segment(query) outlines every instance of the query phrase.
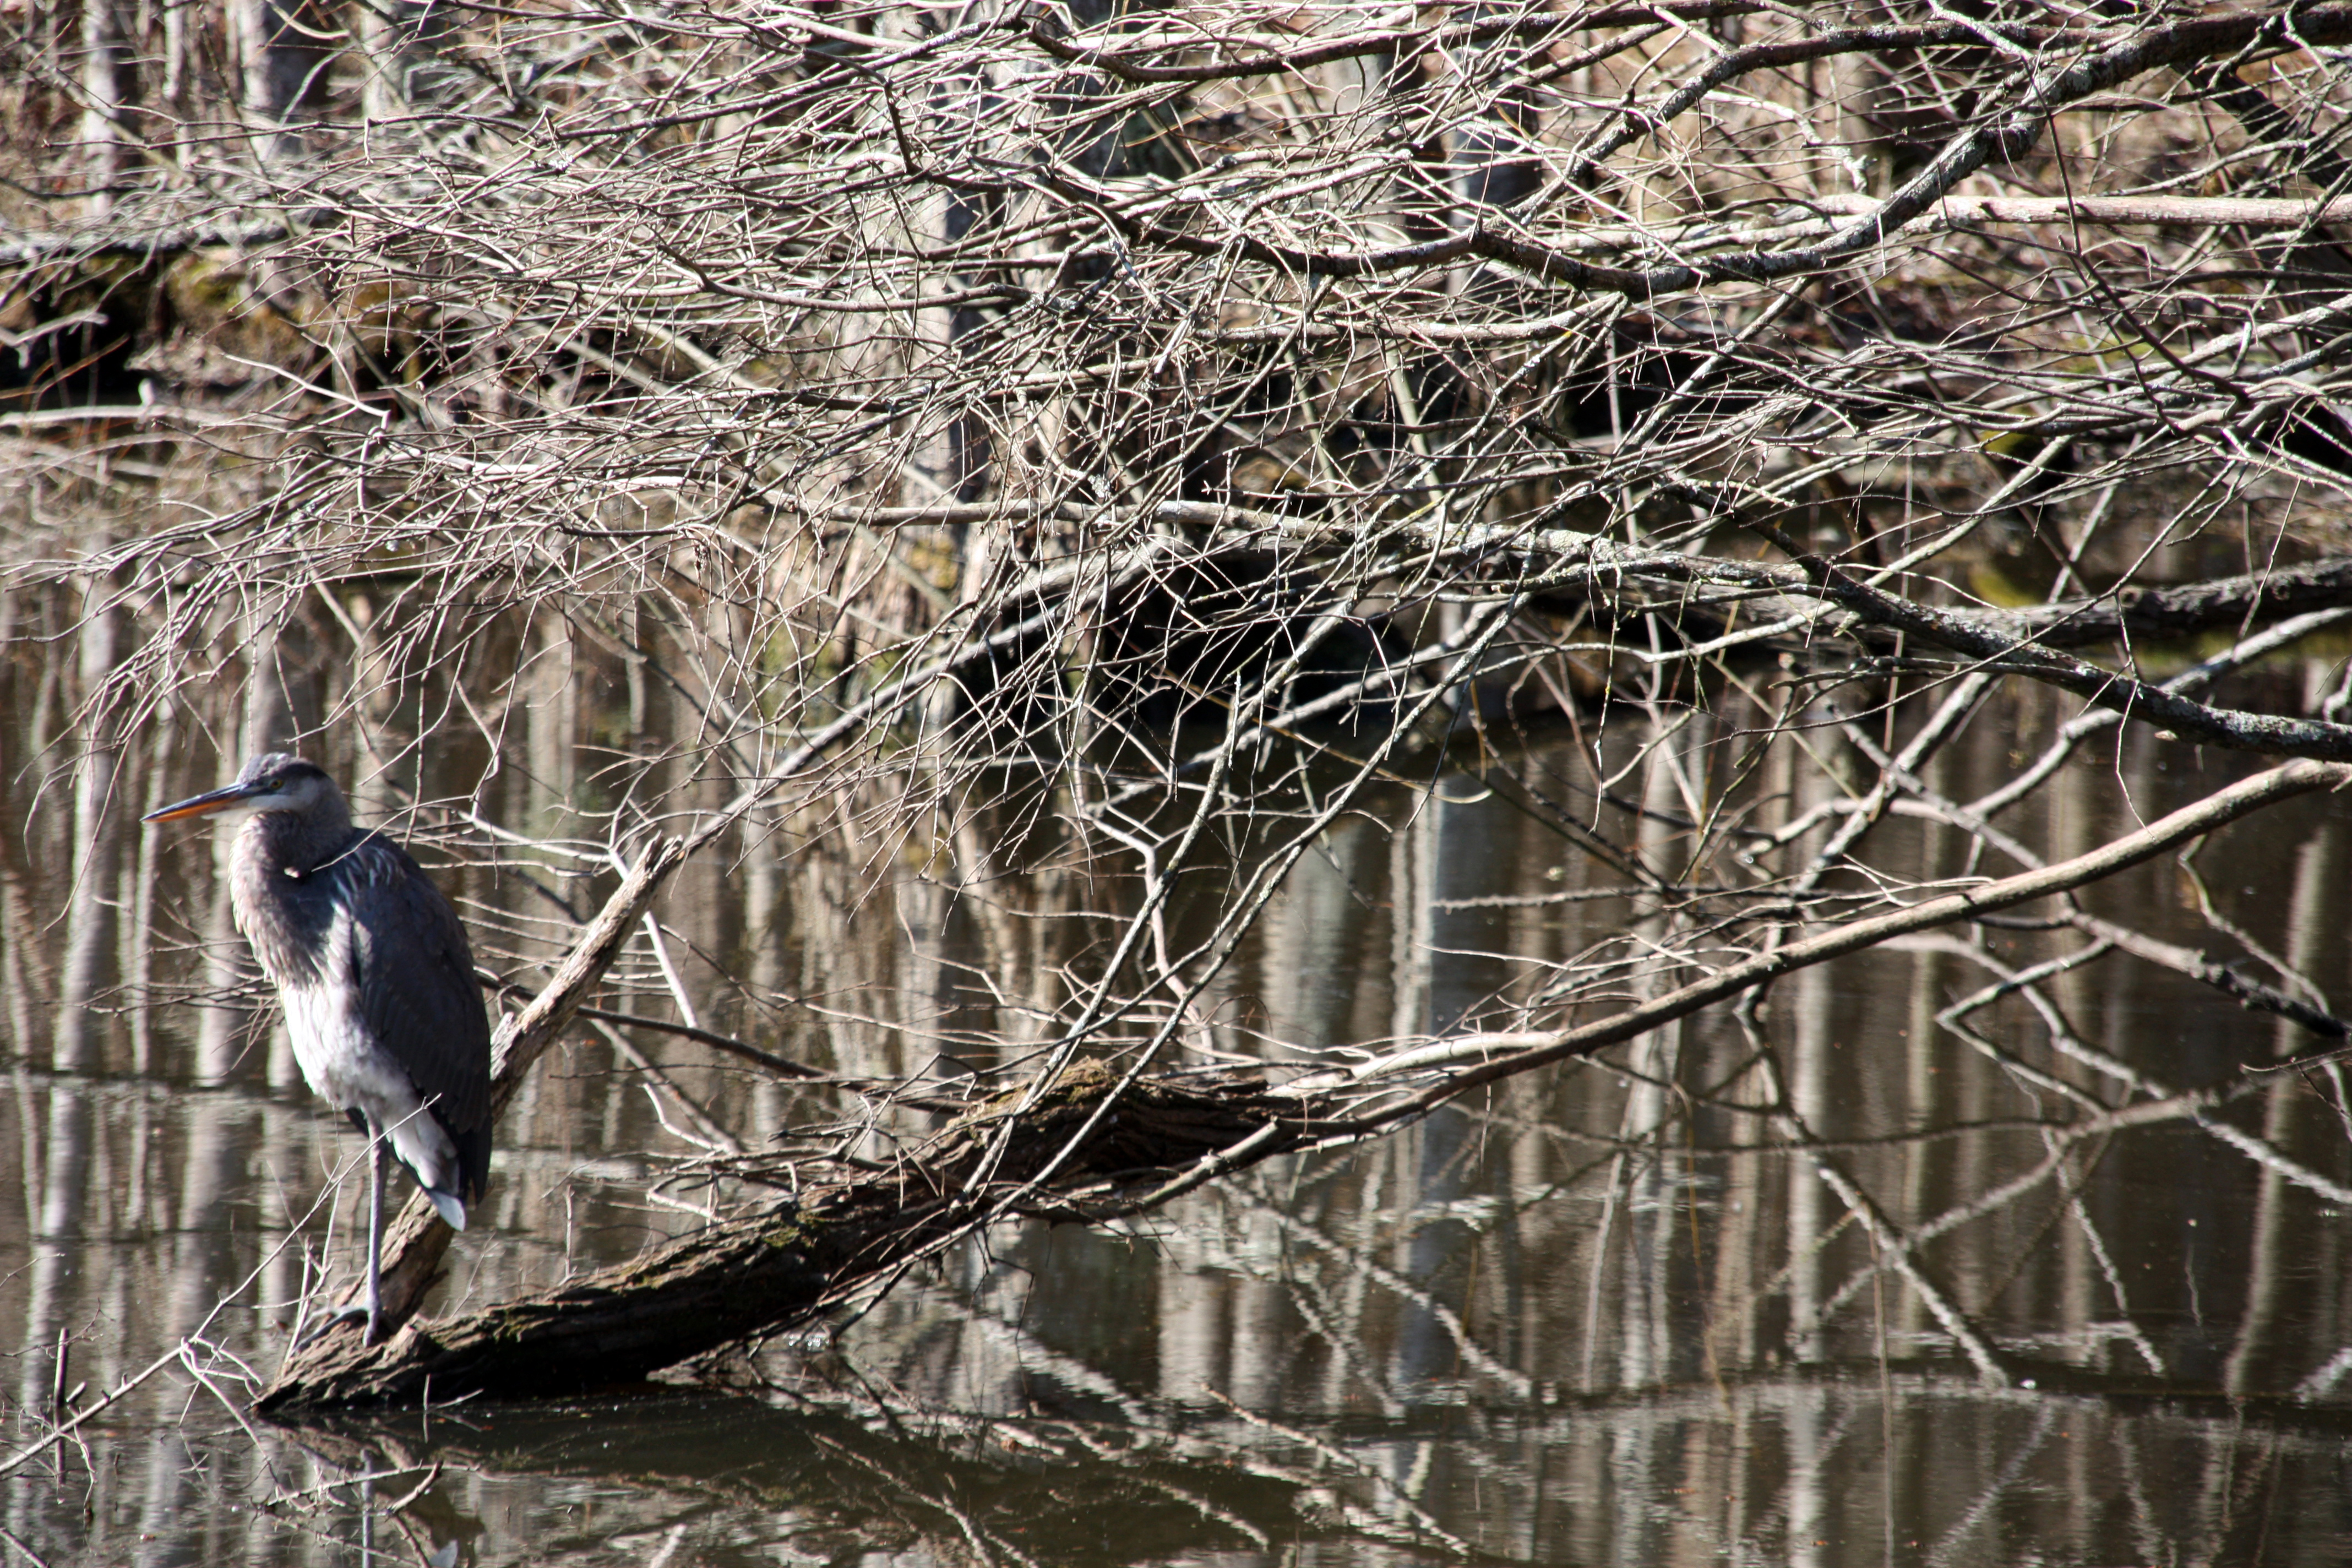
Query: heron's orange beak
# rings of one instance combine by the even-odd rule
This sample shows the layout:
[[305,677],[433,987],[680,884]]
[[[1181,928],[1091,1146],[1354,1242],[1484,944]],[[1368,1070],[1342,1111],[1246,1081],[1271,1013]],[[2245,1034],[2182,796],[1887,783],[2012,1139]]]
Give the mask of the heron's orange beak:
[[251,785],[238,784],[195,795],[145,815],[142,820],[148,822],[170,821],[209,814],[231,806],[265,791]]

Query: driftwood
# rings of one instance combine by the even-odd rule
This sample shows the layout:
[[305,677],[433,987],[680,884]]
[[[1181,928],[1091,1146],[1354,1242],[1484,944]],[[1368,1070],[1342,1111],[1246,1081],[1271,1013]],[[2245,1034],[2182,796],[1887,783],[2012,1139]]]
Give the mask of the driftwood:
[[[656,1248],[635,1260],[500,1305],[443,1321],[410,1322],[381,1345],[363,1347],[356,1331],[331,1332],[293,1360],[258,1403],[265,1414],[405,1405],[463,1396],[546,1397],[635,1381],[729,1345],[785,1331],[892,1279],[908,1267],[982,1226],[1009,1216],[1091,1221],[1147,1209],[1205,1180],[1276,1155],[1390,1131],[1465,1093],[1518,1072],[1602,1048],[1795,970],[1904,934],[2071,892],[2294,795],[2352,785],[2352,768],[2295,761],[2249,777],[2089,853],[1795,941],[1601,1021],[1556,1032],[1467,1036],[1276,1087],[1244,1077],[1123,1078],[1101,1062],[1084,1058],[971,1108],[886,1169],[852,1172]],[[650,854],[593,928],[660,882]],[[578,954],[567,975],[599,966]],[[400,1312],[413,1312],[417,1292],[398,1297]]]

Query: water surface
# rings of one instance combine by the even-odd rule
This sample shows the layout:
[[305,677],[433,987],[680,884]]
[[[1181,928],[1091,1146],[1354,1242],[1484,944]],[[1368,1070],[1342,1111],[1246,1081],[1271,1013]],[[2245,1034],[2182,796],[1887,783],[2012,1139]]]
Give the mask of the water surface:
[[[2314,1043],[2175,974],[2105,956],[1939,1026],[1949,1003],[2084,944],[2044,928],[1935,935],[1790,977],[1770,993],[1759,1042],[1712,1012],[1590,1062],[1513,1081],[1369,1146],[1264,1164],[1122,1227],[1011,1227],[967,1247],[845,1322],[698,1369],[699,1383],[551,1407],[467,1407],[287,1429],[243,1415],[238,1369],[268,1373],[320,1268],[349,1274],[360,1146],[305,1090],[218,909],[212,837],[135,825],[143,804],[211,784],[217,754],[184,731],[121,760],[101,846],[89,840],[21,723],[0,797],[0,919],[10,1080],[1,1124],[0,1310],[9,1452],[42,1435],[63,1345],[80,1408],[192,1339],[194,1349],[0,1483],[5,1549],[28,1561],[172,1563],[402,1562],[498,1563],[1686,1562],[1901,1563],[2339,1563],[2352,1553],[2352,1316],[2340,1244],[2352,1219],[2352,1142],[2311,1081],[2239,1070]],[[1087,912],[1132,899],[1130,869],[1074,868],[1007,824],[1024,806],[1007,796],[933,834],[883,845],[774,833],[690,867],[661,909],[668,958],[699,1023],[843,1075],[953,1075],[1020,1059],[1087,944]],[[1432,773],[1338,826],[1297,868],[1202,1008],[1207,1048],[1276,1061],[1475,1021],[1490,1002],[1640,919],[1556,833],[1468,772]],[[675,1035],[625,1025],[575,1029],[509,1113],[484,1216],[453,1248],[442,1310],[615,1259],[698,1222],[697,1192],[649,1181],[712,1142],[754,1146],[842,1105]],[[2194,862],[2214,909],[2169,859],[2103,884],[2087,906],[2225,959],[2263,949],[2343,996],[2347,802],[2304,801],[2226,833]],[[463,828],[440,805],[470,796],[483,821],[543,835],[614,795],[614,756],[577,711],[500,760],[457,744],[358,790],[364,816]],[[466,907],[488,962],[524,986],[612,880],[609,867],[504,850],[459,831],[417,843]],[[2040,852],[2073,852],[2191,797],[2246,768],[2138,734],[2004,824]],[[2057,715],[2027,700],[1940,759],[1937,786],[1963,799],[1998,784]],[[1924,873],[1958,870],[1956,834],[1898,816],[1876,828],[1874,857]],[[643,942],[602,1000],[614,1012],[676,1020],[679,1001]],[[1838,1184],[1920,1243],[1895,1269]],[[2191,1115],[2100,1116],[2215,1084],[2228,1096]],[[1989,1381],[1939,1308],[1979,1330],[2007,1375]],[[1177,938],[1214,912],[1206,899],[1176,912]]]

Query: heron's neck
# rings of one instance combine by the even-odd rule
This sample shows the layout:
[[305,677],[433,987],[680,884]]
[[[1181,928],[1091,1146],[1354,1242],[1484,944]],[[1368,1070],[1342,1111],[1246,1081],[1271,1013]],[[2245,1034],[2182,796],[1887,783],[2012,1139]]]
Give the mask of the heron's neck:
[[265,811],[255,815],[247,830],[267,851],[268,858],[278,864],[310,870],[343,852],[355,832],[347,809],[339,802],[301,814],[287,811]]

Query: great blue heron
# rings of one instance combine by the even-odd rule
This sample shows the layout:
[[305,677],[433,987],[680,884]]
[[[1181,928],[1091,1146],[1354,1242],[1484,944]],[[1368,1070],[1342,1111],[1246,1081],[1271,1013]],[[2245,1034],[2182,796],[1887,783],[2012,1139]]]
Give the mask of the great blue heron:
[[164,821],[240,808],[254,814],[237,834],[231,859],[231,900],[236,921],[279,996],[297,1059],[312,1090],[348,1116],[370,1138],[372,1173],[364,1317],[366,1343],[378,1342],[382,1307],[381,1258],[387,1161],[396,1154],[451,1226],[462,1230],[487,1182],[490,1151],[489,1031],[465,931],[453,907],[402,847],[375,833],[355,828],[341,790],[322,769],[293,756],[272,752],[249,759],[234,784],[159,809],[144,820]]

